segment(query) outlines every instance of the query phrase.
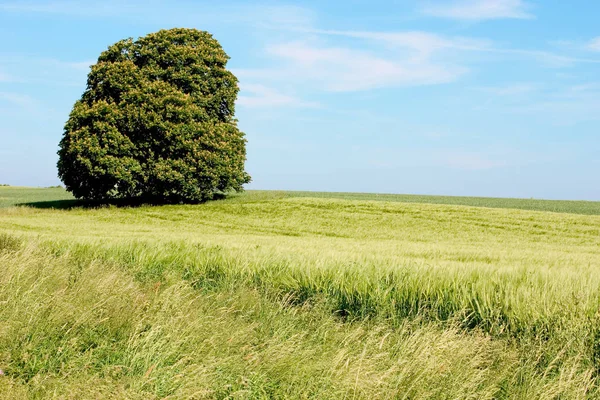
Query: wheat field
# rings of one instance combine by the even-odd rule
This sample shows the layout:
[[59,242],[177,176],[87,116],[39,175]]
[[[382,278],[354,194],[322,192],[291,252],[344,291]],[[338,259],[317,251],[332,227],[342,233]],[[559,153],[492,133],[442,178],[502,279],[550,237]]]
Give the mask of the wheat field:
[[0,398],[168,398],[469,399],[599,399],[600,343],[600,206],[593,202],[546,202],[538,200],[443,198],[284,192],[252,192],[198,205],[83,207],[60,189],[0,188],[0,305]]

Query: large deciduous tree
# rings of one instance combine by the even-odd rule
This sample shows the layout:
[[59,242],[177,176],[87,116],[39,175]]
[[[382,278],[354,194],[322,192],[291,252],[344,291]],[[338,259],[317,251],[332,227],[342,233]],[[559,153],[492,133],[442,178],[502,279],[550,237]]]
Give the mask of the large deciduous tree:
[[64,136],[59,144],[58,174],[68,190],[78,198],[100,200],[123,198],[142,198],[170,202],[195,202],[211,199],[217,193],[242,190],[242,185],[251,181],[244,169],[246,154],[244,133],[239,130],[234,115],[234,105],[238,91],[237,79],[226,67],[228,57],[218,42],[209,33],[192,29],[170,29],[157,32],[135,40],[128,39],[117,42],[102,53],[88,75],[87,88],[75,105],[65,126]]

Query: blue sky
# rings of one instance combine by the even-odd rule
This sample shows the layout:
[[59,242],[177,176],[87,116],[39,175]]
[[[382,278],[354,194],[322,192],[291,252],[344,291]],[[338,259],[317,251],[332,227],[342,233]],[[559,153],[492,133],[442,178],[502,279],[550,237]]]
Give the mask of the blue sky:
[[466,0],[424,1],[365,0],[284,2],[146,1],[0,1],[0,184],[47,186],[61,183],[56,176],[57,145],[70,110],[85,88],[87,71],[105,47],[125,37],[138,37],[163,28],[190,27],[211,31],[231,57],[228,67],[239,77],[241,89],[236,114],[248,140],[247,170],[254,178],[248,189],[274,189],[466,195],[600,200],[600,24],[600,1],[551,2],[538,0]]

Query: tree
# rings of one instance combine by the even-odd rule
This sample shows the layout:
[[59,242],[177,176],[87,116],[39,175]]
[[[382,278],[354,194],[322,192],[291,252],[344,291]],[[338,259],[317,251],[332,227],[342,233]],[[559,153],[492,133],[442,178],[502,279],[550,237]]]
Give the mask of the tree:
[[250,181],[250,177],[244,170],[246,154],[244,133],[239,130],[234,115],[234,104],[239,90],[236,77],[225,68],[229,58],[220,45],[209,33],[192,29],[170,29],[150,34],[135,41],[131,38],[117,42],[102,53],[88,75],[87,88],[75,105],[65,126],[63,137],[59,145],[58,172],[67,189],[77,198],[100,200],[123,198],[142,198],[170,202],[193,202],[209,200],[217,193],[243,190],[242,185]]

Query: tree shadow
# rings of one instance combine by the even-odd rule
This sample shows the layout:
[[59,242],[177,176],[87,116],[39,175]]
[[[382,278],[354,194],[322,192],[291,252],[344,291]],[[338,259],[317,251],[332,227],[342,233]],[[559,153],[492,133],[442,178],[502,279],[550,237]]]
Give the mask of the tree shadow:
[[158,198],[129,198],[106,200],[89,200],[73,199],[45,201],[30,202],[15,204],[19,206],[41,209],[50,209],[69,210],[77,208],[90,209],[95,209],[111,207],[126,208],[133,208],[145,206],[180,205],[202,204],[212,200],[223,200],[227,198],[227,195],[222,193],[216,193],[211,200],[191,202],[179,201],[169,201]]
[[40,209],[56,209],[69,210],[69,209],[86,207],[86,202],[79,200],[57,200],[53,201],[43,201],[33,202],[19,203],[15,205],[17,206],[28,207]]

